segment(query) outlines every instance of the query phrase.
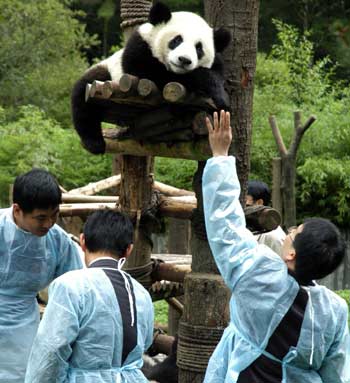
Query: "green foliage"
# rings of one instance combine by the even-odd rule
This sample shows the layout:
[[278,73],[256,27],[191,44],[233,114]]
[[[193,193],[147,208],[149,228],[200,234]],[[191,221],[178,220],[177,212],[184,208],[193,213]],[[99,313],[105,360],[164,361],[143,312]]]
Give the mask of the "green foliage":
[[156,180],[182,189],[192,190],[192,182],[193,176],[197,168],[197,161],[166,158],[157,157],[155,161],[155,176]]
[[339,224],[348,225],[350,214],[349,194],[350,176],[349,155],[350,139],[349,120],[350,90],[341,83],[332,81],[334,69],[329,60],[313,62],[314,50],[306,35],[300,36],[296,29],[275,21],[278,30],[279,44],[274,46],[271,55],[259,54],[257,60],[256,82],[254,101],[254,123],[252,152],[252,172],[249,178],[259,178],[271,185],[271,159],[279,154],[268,121],[269,114],[275,115],[285,144],[288,148],[294,129],[293,112],[302,109],[304,120],[313,113],[317,116],[317,120],[303,138],[297,160],[297,205],[299,218],[306,216],[319,215],[321,210],[323,216],[333,219]]
[[350,290],[340,290],[335,292],[346,301],[349,307],[349,315],[348,322],[350,327]]
[[160,300],[162,301],[158,301],[154,302],[155,318],[155,322],[158,324],[167,325],[168,321],[168,305],[166,301],[164,300]]
[[69,104],[70,94],[73,83],[87,67],[80,51],[95,43],[95,38],[87,35],[83,25],[74,17],[82,14],[69,10],[60,0],[29,0],[25,1],[17,0],[0,0],[0,104],[7,108],[28,104],[35,104],[65,126],[70,125],[70,115]]
[[34,167],[44,168],[52,172],[65,189],[73,188],[108,177],[111,170],[111,159],[109,155],[95,156],[88,153],[81,147],[76,133],[71,130],[61,128],[59,124],[53,120],[46,117],[44,113],[34,106],[24,106],[17,109],[16,120],[10,120],[4,109],[0,107],[0,169],[0,206],[7,206],[9,186],[17,175],[27,171]]
[[314,62],[314,50],[313,45],[309,39],[306,31],[302,36],[294,26],[285,24],[278,20],[273,20],[277,30],[277,35],[279,43],[273,46],[272,51],[272,57],[282,61],[286,64],[289,76],[285,79],[291,90],[290,96],[292,101],[298,106],[305,104],[312,105],[320,98],[326,96],[331,83],[331,79],[334,69],[330,64],[330,60],[327,56],[321,60]]

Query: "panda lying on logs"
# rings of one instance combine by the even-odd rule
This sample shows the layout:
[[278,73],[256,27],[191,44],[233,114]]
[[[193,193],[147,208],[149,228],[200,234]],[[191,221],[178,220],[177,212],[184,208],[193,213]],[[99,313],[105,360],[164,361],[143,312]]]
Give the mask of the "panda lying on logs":
[[105,144],[101,129],[101,121],[104,110],[113,104],[118,116],[118,124],[126,126],[131,123],[135,113],[135,108],[127,105],[118,105],[109,100],[97,101],[88,105],[85,101],[85,92],[86,84],[91,83],[95,80],[103,81],[112,80],[118,81],[123,74],[127,73],[138,77],[152,80],[161,91],[168,82],[178,82],[185,86],[188,91],[212,99],[218,109],[228,107],[228,97],[224,89],[223,62],[220,53],[226,48],[230,41],[230,33],[223,29],[213,30],[204,19],[194,13],[188,12],[177,12],[171,13],[167,6],[159,2],[150,9],[149,22],[141,25],[137,28],[128,41],[125,47],[106,59],[88,69],[84,76],[76,82],[72,94],[72,108],[73,122],[85,148],[93,154],[105,153]]

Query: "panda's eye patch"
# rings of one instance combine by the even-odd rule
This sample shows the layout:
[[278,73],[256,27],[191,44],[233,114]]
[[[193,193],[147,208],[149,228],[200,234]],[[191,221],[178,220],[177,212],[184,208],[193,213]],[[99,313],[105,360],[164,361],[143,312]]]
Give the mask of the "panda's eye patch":
[[201,59],[204,55],[203,47],[201,42],[199,42],[195,45],[198,58],[199,59]]
[[183,42],[183,39],[181,35],[178,35],[176,36],[170,41],[168,45],[169,49],[173,50],[174,49],[178,46]]

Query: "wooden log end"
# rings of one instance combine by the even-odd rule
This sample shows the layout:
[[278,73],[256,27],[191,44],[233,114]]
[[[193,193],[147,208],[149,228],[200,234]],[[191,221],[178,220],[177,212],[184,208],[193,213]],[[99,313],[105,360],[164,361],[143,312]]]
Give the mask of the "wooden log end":
[[89,83],[86,84],[85,93],[85,102],[87,102],[90,98],[90,94],[92,85]]
[[163,96],[166,101],[171,102],[179,102],[183,100],[186,96],[187,92],[185,87],[181,84],[176,82],[171,82],[167,84],[166,84],[163,90]]
[[200,112],[195,115],[192,126],[192,129],[194,133],[201,136],[204,136],[208,135],[208,132],[206,124],[206,120],[205,120],[207,116],[211,119],[212,119],[210,115],[206,115],[208,114],[205,112]]
[[158,95],[160,95],[160,93],[156,85],[153,81],[146,79],[141,79],[138,84],[137,90],[139,95],[143,97],[148,97]]
[[120,91],[128,94],[131,93],[137,93],[137,87],[139,82],[139,78],[135,76],[128,74],[123,74],[120,79],[119,82],[119,87]]

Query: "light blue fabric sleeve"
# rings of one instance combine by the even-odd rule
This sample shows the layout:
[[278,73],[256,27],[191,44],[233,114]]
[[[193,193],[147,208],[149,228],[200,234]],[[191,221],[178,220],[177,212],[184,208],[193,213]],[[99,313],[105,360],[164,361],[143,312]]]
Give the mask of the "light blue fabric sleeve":
[[58,280],[53,281],[49,288],[49,301],[34,341],[27,368],[25,383],[40,383],[49,382],[62,383],[66,381],[68,366],[68,361],[71,355],[72,351],[71,345],[75,340],[78,334],[79,328],[78,315],[79,317],[79,302],[78,298],[67,285]]
[[338,328],[336,339],[328,351],[326,356],[323,361],[322,366],[318,372],[322,378],[323,382],[328,383],[350,383],[350,339],[348,323],[348,308],[344,300],[344,306],[342,307],[341,314],[339,317],[339,330]]
[[65,273],[69,271],[83,268],[83,263],[77,247],[76,245],[63,229],[55,225],[56,233],[55,231],[55,236],[59,240],[56,242],[60,244],[57,250],[58,263],[56,267],[54,279]]
[[244,213],[239,200],[240,190],[240,184],[236,173],[235,158],[231,156],[229,157],[220,156],[209,159],[204,169],[202,186],[203,188],[203,199],[206,229],[208,240],[219,270],[227,285],[232,289],[240,278],[253,264],[255,259],[258,255],[256,251],[257,243],[250,231],[246,229],[246,225]]

